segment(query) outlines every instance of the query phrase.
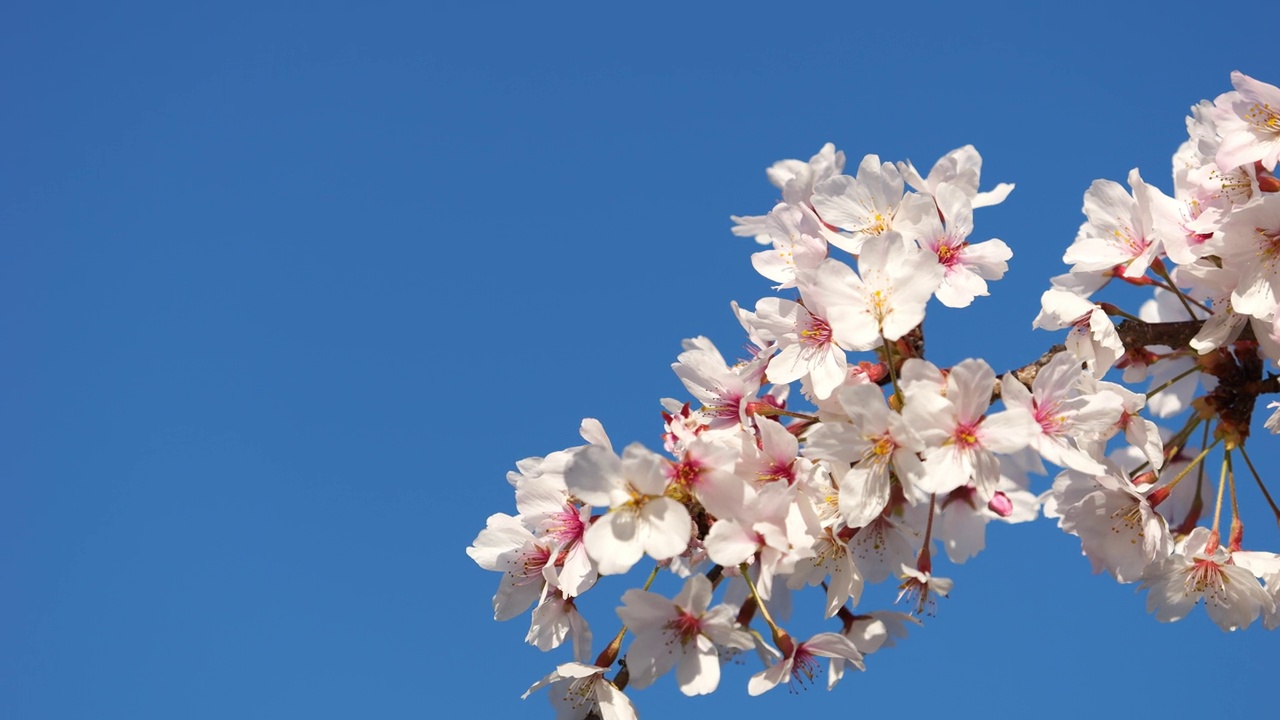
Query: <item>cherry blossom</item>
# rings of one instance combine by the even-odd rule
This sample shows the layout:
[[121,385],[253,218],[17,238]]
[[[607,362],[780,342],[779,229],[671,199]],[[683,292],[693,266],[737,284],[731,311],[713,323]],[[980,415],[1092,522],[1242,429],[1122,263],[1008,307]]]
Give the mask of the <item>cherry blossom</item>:
[[526,637],[526,642],[544,651],[559,647],[566,638],[571,639],[575,661],[584,662],[591,645],[592,636],[588,624],[576,607],[573,598],[567,597],[557,591],[548,594],[533,611],[530,629]]
[[554,561],[551,546],[539,543],[518,518],[499,513],[489,517],[486,526],[467,550],[469,556],[483,569],[504,573],[497,593],[493,599],[496,620],[509,620],[524,612],[530,605],[541,598],[546,588],[548,563]]
[[594,712],[604,720],[637,720],[637,715],[629,698],[611,682],[603,678],[608,668],[577,662],[560,664],[553,672],[537,682],[523,694],[522,699],[544,687],[549,687],[548,692],[558,720],[583,720]]
[[1141,579],[1149,566],[1167,555],[1172,548],[1173,539],[1163,517],[1154,510],[1144,493],[1112,465],[1102,474],[1088,474],[1070,470],[1064,471],[1055,482],[1053,490],[1060,519],[1059,525],[1063,530],[1080,538],[1083,551],[1089,558],[1095,572],[1110,571],[1118,582],[1129,583]]
[[878,584],[895,574],[903,564],[914,560],[919,544],[918,535],[914,528],[904,522],[898,522],[882,514],[858,530],[850,540],[850,549],[853,554],[855,563],[867,583]]
[[820,633],[803,642],[796,642],[787,637],[779,660],[769,667],[753,676],[748,685],[748,694],[755,696],[768,691],[785,681],[804,683],[812,680],[818,671],[817,657],[838,658],[861,670],[865,669],[862,655],[848,638],[838,633]]
[[848,601],[857,604],[863,590],[864,582],[846,542],[842,540],[828,527],[815,543],[815,553],[813,557],[799,560],[786,585],[794,591],[806,585],[825,585],[827,593],[826,617],[833,617]]
[[901,581],[898,601],[906,599],[914,614],[935,614],[937,596],[947,597],[953,587],[953,581],[947,578],[935,577],[929,572],[905,564],[901,566]]
[[941,186],[948,185],[961,190],[973,208],[993,206],[1003,202],[1014,189],[1014,185],[1009,183],[998,183],[994,190],[983,192],[978,191],[982,162],[982,158],[974,146],[966,145],[949,152],[934,164],[927,178],[922,178],[909,160],[897,163],[897,168],[908,185],[920,192],[936,196]]
[[1155,225],[1153,203],[1172,203],[1170,199],[1152,190],[1143,180],[1136,168],[1128,173],[1132,196],[1116,183],[1105,180],[1096,180],[1085,194],[1084,211],[1089,220],[1081,228],[1074,243],[1066,251],[1062,261],[1073,265],[1072,271],[1103,270],[1122,265],[1125,277],[1138,277],[1144,274],[1161,249],[1161,242],[1154,232]]
[[889,503],[891,471],[895,475],[909,500],[921,501],[928,494],[917,487],[924,474],[924,466],[916,454],[925,451],[925,443],[899,413],[890,410],[881,391],[873,386],[862,385],[848,388],[841,393],[841,402],[851,420],[849,425],[824,424],[809,437],[808,449],[815,454],[825,452],[829,460],[845,459],[854,464],[840,479],[840,512],[849,527],[861,527],[880,514]]
[[1084,393],[1080,388],[1084,378],[1079,360],[1071,353],[1059,353],[1037,374],[1030,391],[1019,382],[1008,376],[1002,381],[1002,397],[1007,407],[1020,407],[1034,420],[1039,431],[1033,434],[1030,443],[1048,462],[1088,473],[1103,472],[1103,466],[1082,447],[1082,442],[1102,433],[1117,422],[1123,412],[1121,396],[1107,392]]
[[1048,330],[1070,329],[1066,342],[1066,348],[1088,367],[1095,377],[1100,379],[1126,351],[1112,321],[1099,306],[1071,292],[1058,289],[1050,289],[1041,296],[1042,310],[1033,322],[1033,327]]
[[736,566],[758,555],[760,568],[759,586],[761,597],[770,598],[774,577],[779,574],[789,575],[794,571],[797,561],[816,555],[815,541],[821,534],[816,513],[808,502],[796,502],[803,497],[796,486],[779,483],[770,483],[757,490],[747,486],[741,507],[731,515],[723,516],[712,526],[705,539],[708,556],[722,566]]
[[[825,399],[847,377],[847,360],[845,352],[851,340],[842,334],[838,337],[829,318],[828,296],[817,287],[806,287],[809,307],[781,298],[764,298],[756,304],[756,317],[777,336],[777,353],[769,361],[766,372],[770,382],[786,384],[808,376],[813,384],[815,395]],[[803,274],[801,282],[806,284],[815,275]]]
[[[795,159],[780,160],[765,171],[769,181],[782,192],[784,203],[795,206],[809,205],[815,184],[842,173],[845,165],[845,154],[827,142],[808,162]],[[767,245],[774,241],[766,216],[731,216],[735,224],[731,231],[736,235],[755,238],[758,243]]]
[[1239,279],[1231,295],[1231,306],[1234,312],[1262,319],[1270,319],[1275,313],[1280,282],[1280,195],[1268,194],[1257,202],[1234,213],[1222,223],[1223,246],[1219,253],[1224,270],[1237,273]]
[[814,272],[806,297],[822,304],[835,341],[848,350],[868,350],[879,346],[885,340],[897,340],[923,321],[927,301],[942,280],[942,266],[921,262],[930,254],[907,244],[899,233],[890,232],[866,242],[858,259],[859,274],[837,260],[829,258],[823,261]]
[[877,155],[866,155],[859,165],[856,178],[845,175],[835,175],[815,185],[812,204],[823,222],[846,232],[848,236],[827,237],[829,242],[839,248],[853,254],[861,253],[864,242],[893,230],[907,233],[919,226],[933,209],[932,203],[925,197],[912,193],[904,196],[904,183],[901,175],[892,163],[882,163]]
[[984,360],[968,359],[954,366],[947,378],[945,395],[914,389],[908,391],[904,416],[925,443],[924,475],[918,485],[924,492],[944,494],[972,481],[977,487],[984,502],[994,494],[1001,473],[996,453],[1013,453],[1027,446],[1035,436],[1035,424],[1030,414],[1018,405],[1001,412],[987,414],[996,374]]
[[628,590],[622,597],[624,605],[616,610],[619,616],[636,636],[626,654],[632,684],[638,689],[647,687],[658,677],[675,668],[679,687],[686,696],[712,693],[720,682],[720,662],[717,646],[746,650],[754,646],[751,637],[738,627],[734,619],[735,609],[725,604],[709,609],[712,593],[711,583],[702,575],[691,575],[674,599],[669,600],[658,594],[638,589]]
[[729,366],[709,339],[701,337],[684,341],[685,350],[678,357],[672,368],[690,393],[703,404],[700,410],[710,418],[709,424],[713,428],[729,428],[751,423],[749,404],[756,399],[764,369],[764,360]]
[[1224,630],[1246,628],[1262,614],[1275,612],[1275,600],[1265,591],[1252,572],[1231,562],[1229,553],[1219,546],[1209,530],[1199,527],[1177,545],[1177,549],[1152,568],[1147,574],[1141,587],[1148,590],[1147,608],[1161,621],[1166,622],[1182,619],[1202,598],[1210,618]]
[[824,232],[819,220],[807,207],[780,203],[770,212],[766,220],[767,235],[772,239],[772,249],[758,252],[751,256],[752,265],[763,276],[778,283],[773,289],[777,290],[795,287],[796,269],[813,269],[827,254],[827,244],[822,238]]
[[[587,555],[582,539],[589,521],[591,508],[575,502],[564,482],[563,470],[575,451],[579,448],[549,454],[539,465],[537,475],[522,476],[516,485],[516,504],[522,524],[549,546],[552,560],[547,566],[547,573],[553,573],[552,582],[571,598],[584,592],[596,581],[597,574]],[[607,435],[601,441],[607,443]]]
[[608,513],[596,519],[584,536],[586,550],[603,575],[625,573],[645,553],[657,559],[667,559],[684,551],[688,545],[691,519],[685,506],[663,495],[668,485],[662,458],[635,443],[628,447],[621,458],[608,449],[595,446],[586,448],[571,460],[565,472],[566,483],[571,493],[594,506],[610,508]]
[[1214,160],[1219,167],[1230,168],[1257,161],[1273,171],[1280,157],[1280,88],[1254,79],[1237,71],[1231,74],[1231,80],[1236,92],[1222,95],[1215,102],[1214,119],[1222,139]]
[[[948,307],[958,308],[967,307],[975,297],[989,295],[987,281],[1001,279],[1008,268],[1007,262],[1012,256],[1012,251],[1002,240],[994,239],[974,244],[969,243],[967,239],[973,228],[971,199],[958,187],[950,184],[942,184],[934,193],[940,214],[929,217],[920,238],[921,246],[935,255],[944,272],[941,285],[936,290],[937,299]],[[944,228],[940,218],[945,218],[946,224]]]

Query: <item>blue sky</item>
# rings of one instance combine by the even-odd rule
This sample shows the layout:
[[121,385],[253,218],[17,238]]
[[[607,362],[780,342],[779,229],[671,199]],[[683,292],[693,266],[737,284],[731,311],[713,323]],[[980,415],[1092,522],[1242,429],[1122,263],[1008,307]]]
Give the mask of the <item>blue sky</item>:
[[[684,395],[670,368],[683,338],[706,334],[729,353],[743,342],[728,301],[750,305],[770,292],[748,263],[754,244],[730,235],[729,214],[764,214],[777,196],[762,170],[778,158],[807,157],[831,140],[855,162],[866,152],[927,167],[947,150],[972,142],[984,155],[984,184],[1017,183],[1006,204],[977,212],[975,236],[1003,238],[1015,252],[1008,276],[965,312],[930,307],[928,356],[940,365],[979,355],[999,369],[1031,360],[1059,337],[1029,328],[1042,293],[1081,221],[1081,195],[1095,177],[1123,181],[1131,166],[1165,190],[1188,106],[1227,90],[1232,69],[1280,83],[1270,38],[1248,34],[1280,19],[1270,5],[1219,15],[1202,3],[979,4],[637,5],[222,3],[214,5],[10,3],[0,28],[0,194],[0,448],[0,718],[552,717],[546,698],[518,696],[569,654],[524,646],[525,619],[493,623],[490,599],[498,582],[463,553],[490,513],[515,511],[505,474],[518,459],[575,445],[581,418],[599,417],[616,442],[658,444],[660,397]],[[645,717],[699,717],[709,712],[982,713],[1063,717],[1259,711],[1275,705],[1270,685],[1280,654],[1274,633],[1222,633],[1200,612],[1173,626],[1155,623],[1132,588],[1092,575],[1076,541],[1047,522],[990,530],[988,551],[950,573],[958,585],[934,619],[835,689],[745,697],[750,666],[729,669],[717,695],[687,701],[667,678],[634,696]],[[616,629],[613,608],[626,583],[609,582],[585,598],[600,644]],[[1262,436],[1255,456],[1272,469],[1280,459]],[[1277,546],[1264,514],[1249,529]]]

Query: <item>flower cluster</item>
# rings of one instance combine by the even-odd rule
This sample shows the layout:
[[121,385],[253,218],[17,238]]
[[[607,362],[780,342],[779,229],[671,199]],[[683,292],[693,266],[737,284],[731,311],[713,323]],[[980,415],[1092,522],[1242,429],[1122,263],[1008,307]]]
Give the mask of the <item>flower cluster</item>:
[[[482,568],[503,573],[494,602],[496,620],[512,619],[534,606],[527,641],[546,651],[569,642],[575,656],[531,688],[549,687],[561,718],[635,716],[624,688],[644,688],[672,669],[681,692],[694,696],[717,690],[724,661],[754,649],[763,666],[746,683],[750,695],[814,678],[826,657],[828,688],[914,625],[954,588],[951,579],[933,574],[936,553],[959,565],[983,549],[987,522],[1028,522],[1042,512],[1077,537],[1094,570],[1147,589],[1147,605],[1160,621],[1178,620],[1202,600],[1211,619],[1225,629],[1279,625],[1280,555],[1245,546],[1235,472],[1243,459],[1273,513],[1280,514],[1244,450],[1258,396],[1280,390],[1265,364],[1280,362],[1280,183],[1272,173],[1280,156],[1280,89],[1234,72],[1234,91],[1192,107],[1188,139],[1174,157],[1173,195],[1166,195],[1131,171],[1128,188],[1100,179],[1084,195],[1085,222],[1063,256],[1071,271],[1053,279],[1033,327],[1067,331],[1066,343],[1001,376],[981,358],[940,368],[923,358],[923,321],[931,298],[950,308],[966,308],[1003,276],[1013,252],[1002,240],[971,241],[974,209],[1000,204],[1014,188],[1006,183],[980,191],[981,156],[970,145],[948,153],[924,176],[913,166],[868,155],[847,175],[844,155],[828,144],[809,160],[781,160],[766,171],[783,199],[766,215],[735,217],[733,232],[763,246],[750,261],[782,294],[733,308],[750,344],[750,357],[730,364],[707,337],[688,339],[672,367],[692,399],[664,399],[664,445],[660,453],[634,443],[618,452],[597,420],[583,420],[580,446],[521,461],[510,475],[518,515],[494,514],[467,551]],[[648,557],[649,582],[624,593],[616,613],[623,627],[593,660],[591,631],[576,605],[602,575],[626,574]],[[793,592],[821,585],[832,630],[800,640],[780,623]],[[1094,297],[1113,282],[1152,288],[1155,295],[1133,314]],[[895,582],[905,612],[858,610],[866,585]],[[684,578],[673,598],[648,589],[663,570]],[[1032,492],[1030,475],[1046,473],[1045,463],[1060,469],[1047,491]],[[1214,449],[1222,456],[1216,480],[1205,472]],[[1231,511],[1225,543],[1220,528],[1226,497]],[[1163,429],[1155,421],[1181,418],[1180,428]],[[1265,425],[1280,430],[1280,409]],[[1146,393],[1124,386],[1149,382]]]

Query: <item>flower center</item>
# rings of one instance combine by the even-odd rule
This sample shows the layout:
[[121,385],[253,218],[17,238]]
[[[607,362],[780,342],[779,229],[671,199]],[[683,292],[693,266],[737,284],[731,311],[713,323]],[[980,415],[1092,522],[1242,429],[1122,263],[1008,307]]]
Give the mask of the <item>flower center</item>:
[[874,236],[879,236],[889,229],[889,221],[881,213],[877,212],[870,219],[868,223],[861,231]]
[[702,631],[702,624],[701,619],[690,614],[681,608],[676,617],[667,623],[666,627],[673,632],[681,645],[685,645],[694,640]]
[[1216,197],[1224,197],[1234,204],[1238,204],[1247,201],[1252,194],[1253,183],[1248,175],[1231,170],[1226,172],[1214,171],[1210,173],[1210,180],[1217,183],[1221,189],[1221,193]]
[[958,241],[948,237],[941,240],[938,244],[935,250],[939,263],[949,269],[960,262],[960,252],[969,244],[964,241]]
[[977,430],[978,423],[960,424],[953,434],[952,441],[961,448],[967,450],[975,447],[979,445]]
[[812,680],[818,673],[820,669],[817,657],[802,643],[797,647],[791,670],[793,681],[801,685]]
[[891,436],[887,432],[878,437],[871,450],[876,456],[884,456],[891,455],[898,446]]
[[564,698],[567,704],[576,710],[586,707],[595,707],[596,684],[602,680],[601,675],[597,674],[586,677],[575,679],[570,683],[565,691]]
[[1257,256],[1259,261],[1269,266],[1275,263],[1280,257],[1280,229],[1254,228],[1257,235]]
[[1280,133],[1280,114],[1267,103],[1258,104],[1254,103],[1244,115],[1245,120],[1259,130],[1267,132]]
[[768,468],[757,473],[757,479],[763,482],[770,482],[784,480],[789,484],[793,483],[795,478],[792,463],[785,463],[774,461]]
[[1060,434],[1062,429],[1066,422],[1066,415],[1056,414],[1058,409],[1056,403],[1047,403],[1041,406],[1038,401],[1034,401],[1034,411],[1033,416],[1046,435],[1053,436]]
[[870,307],[871,313],[878,321],[882,322],[889,312],[889,295],[886,291],[877,289],[873,291],[870,296]]
[[1125,534],[1136,533],[1137,538],[1146,537],[1142,521],[1141,503],[1135,502],[1125,506],[1112,513],[1111,518],[1115,521],[1112,527],[1112,532],[1118,534]]
[[546,534],[559,544],[567,544],[581,539],[586,527],[581,519],[578,509],[571,505],[566,504],[561,511],[553,515]]
[[523,567],[515,584],[524,585],[533,582],[539,582],[543,580],[542,571],[550,560],[550,549],[536,544],[533,549],[523,556]]
[[741,394],[720,393],[713,398],[715,404],[707,405],[702,408],[703,412],[717,418],[738,418],[742,399]]
[[704,466],[699,462],[686,454],[683,460],[673,465],[670,475],[672,482],[681,487],[692,490],[699,482],[705,470]]
[[1225,592],[1226,577],[1217,563],[1209,559],[1197,559],[1188,574],[1184,586],[1187,593],[1203,593],[1207,590],[1214,592]]
[[1115,239],[1128,253],[1136,257],[1149,247],[1149,243],[1144,236],[1135,237],[1132,229],[1126,226],[1123,230],[1117,229],[1112,232]]
[[811,315],[806,327],[800,331],[800,341],[809,346],[824,346],[830,343],[832,339],[832,334],[830,326],[826,320],[815,315]]
[[867,437],[872,443],[863,453],[862,460],[877,467],[883,466],[892,460],[893,453],[899,446],[887,431],[879,436]]
[[899,587],[900,592],[897,601],[901,601],[905,598],[908,605],[912,606],[911,615],[936,615],[936,600],[930,595],[930,576],[926,574],[924,580],[910,575],[903,578],[903,582]]

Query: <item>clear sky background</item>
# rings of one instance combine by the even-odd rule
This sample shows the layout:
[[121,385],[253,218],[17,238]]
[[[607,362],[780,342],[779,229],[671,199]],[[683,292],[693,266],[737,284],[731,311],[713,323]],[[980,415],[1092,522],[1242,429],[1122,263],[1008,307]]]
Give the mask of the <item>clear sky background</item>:
[[[0,21],[0,681],[0,719],[553,717],[545,696],[518,696],[568,655],[524,646],[527,618],[495,624],[489,602],[498,582],[463,553],[491,513],[516,511],[505,474],[518,459],[575,445],[582,417],[600,418],[618,446],[637,440],[658,447],[660,396],[685,397],[670,368],[684,337],[707,334],[732,358],[744,339],[728,308],[771,293],[748,262],[754,243],[731,236],[729,214],[764,214],[778,197],[763,168],[835,141],[855,165],[865,152],[928,167],[947,150],[972,142],[984,155],[983,184],[1017,183],[1006,204],[977,212],[974,239],[1003,238],[1015,252],[1008,276],[965,312],[930,307],[929,358],[942,365],[979,355],[1001,370],[1033,359],[1059,337],[1029,327],[1080,221],[1082,194],[1095,177],[1122,181],[1133,166],[1166,191],[1188,106],[1226,91],[1235,68],[1277,84],[1274,4],[1216,8],[1207,3],[955,3],[697,4],[223,3],[207,5],[9,2]],[[751,664],[729,669],[716,695],[686,701],[668,677],[633,696],[646,718],[694,718],[718,713],[1100,717],[1272,714],[1280,637],[1257,628],[1226,635],[1200,611],[1176,625],[1156,623],[1133,588],[1092,574],[1076,540],[1047,522],[990,528],[988,551],[961,567],[944,566],[957,585],[934,619],[835,689],[746,697]],[[613,608],[627,583],[612,581],[583,598],[600,646],[617,629]],[[1276,550],[1276,529],[1262,513],[1248,536]],[[1260,436],[1255,453],[1273,476],[1280,458]]]

